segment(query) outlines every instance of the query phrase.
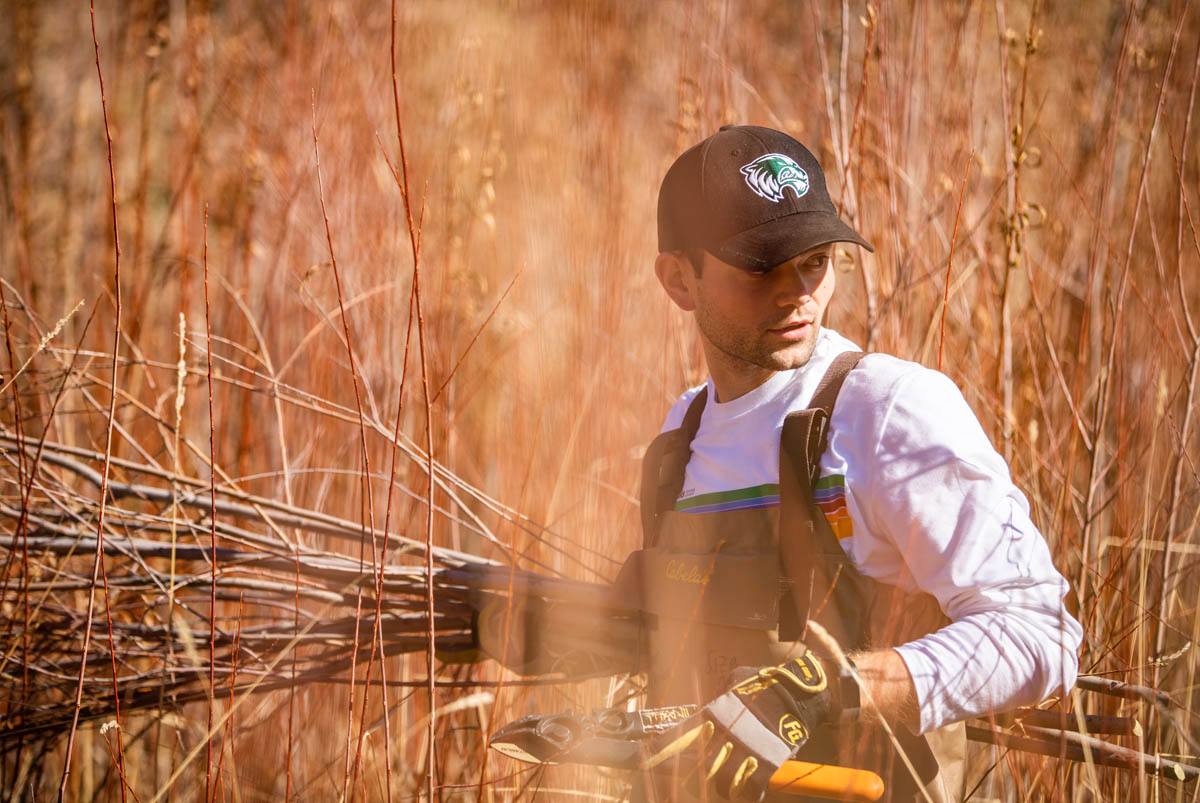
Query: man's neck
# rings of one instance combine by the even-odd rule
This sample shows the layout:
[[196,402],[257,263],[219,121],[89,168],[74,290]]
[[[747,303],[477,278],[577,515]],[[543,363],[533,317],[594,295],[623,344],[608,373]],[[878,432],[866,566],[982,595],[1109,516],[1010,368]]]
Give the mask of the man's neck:
[[778,372],[773,370],[734,358],[705,342],[706,359],[716,394],[716,402],[723,403],[735,400],[765,383]]

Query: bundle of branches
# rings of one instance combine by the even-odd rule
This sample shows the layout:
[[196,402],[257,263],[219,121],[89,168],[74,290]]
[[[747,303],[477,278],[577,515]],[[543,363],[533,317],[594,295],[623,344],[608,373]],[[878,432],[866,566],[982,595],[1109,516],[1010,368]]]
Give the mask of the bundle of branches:
[[[11,522],[0,540],[5,625],[0,633],[0,680],[5,688],[0,716],[0,752],[28,739],[49,736],[71,727],[76,706],[81,720],[110,718],[117,709],[170,708],[205,699],[217,688],[260,693],[299,684],[350,682],[368,659],[427,649],[431,623],[438,651],[459,654],[473,650],[472,618],[488,594],[532,596],[595,616],[624,616],[609,605],[604,585],[553,577],[432,545],[433,576],[425,568],[426,545],[394,532],[371,531],[354,522],[166,472],[149,465],[117,460],[123,476],[142,475],[141,482],[104,481],[96,469],[104,455],[55,443],[21,443],[12,432],[0,432],[1,457],[15,471],[19,460],[39,466],[25,487],[6,482],[0,495],[0,514]],[[287,532],[312,532],[359,543],[359,559],[302,545]],[[100,565],[106,602],[94,603],[93,563]],[[100,487],[108,490],[101,527]]]

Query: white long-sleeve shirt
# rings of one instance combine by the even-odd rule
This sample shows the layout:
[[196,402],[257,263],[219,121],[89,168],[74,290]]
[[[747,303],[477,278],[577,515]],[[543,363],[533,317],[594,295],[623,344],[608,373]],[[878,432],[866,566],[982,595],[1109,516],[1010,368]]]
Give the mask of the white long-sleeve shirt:
[[[1061,604],[1068,585],[1053,565],[1046,541],[1030,519],[1028,504],[957,387],[944,374],[883,354],[868,354],[847,377],[833,414],[815,496],[848,556],[862,574],[909,591],[921,590],[934,596],[952,622],[947,627],[897,648],[912,676],[919,702],[922,733],[962,719],[1034,703],[1075,684],[1082,629]],[[834,356],[858,347],[832,330],[823,329],[811,360],[798,370],[775,373],[765,384],[736,399],[719,404],[711,387],[676,510],[699,514],[731,508],[777,504],[780,437],[786,414],[805,408]],[[663,430],[677,428],[700,386],[684,393],[669,412]]]

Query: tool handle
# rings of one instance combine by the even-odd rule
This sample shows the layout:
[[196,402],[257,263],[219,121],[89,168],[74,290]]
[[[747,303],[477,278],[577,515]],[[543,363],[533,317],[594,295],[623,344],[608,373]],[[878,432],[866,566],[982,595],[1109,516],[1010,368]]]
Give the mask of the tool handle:
[[769,789],[787,794],[804,795],[854,803],[871,803],[880,799],[885,791],[883,780],[873,772],[841,766],[817,764],[801,761],[787,761],[770,778]]

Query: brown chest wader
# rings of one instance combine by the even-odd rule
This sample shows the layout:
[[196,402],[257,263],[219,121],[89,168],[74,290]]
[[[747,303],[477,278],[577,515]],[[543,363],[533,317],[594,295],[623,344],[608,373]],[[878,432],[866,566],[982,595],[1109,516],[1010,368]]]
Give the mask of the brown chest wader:
[[[803,651],[808,620],[819,622],[848,653],[896,646],[933,631],[948,622],[930,594],[909,594],[864,576],[853,566],[812,496],[820,458],[826,446],[828,425],[841,385],[863,354],[847,353],[837,356],[818,386],[809,408],[786,417],[780,443],[780,505],[698,514],[674,511],[707,396],[704,388],[690,406],[680,428],[660,434],[650,445],[644,458],[641,494],[644,546],[626,562],[615,586],[646,613],[650,705],[703,704],[729,688],[735,667],[776,665]],[[925,800],[882,729],[865,724],[818,730],[797,758],[876,770],[886,781],[889,801]],[[961,800],[965,734],[960,724],[919,738],[898,727],[896,735],[934,803]],[[657,795],[635,790],[634,799],[693,800],[683,789],[659,790]],[[798,797],[767,794],[767,800],[796,801]]]

